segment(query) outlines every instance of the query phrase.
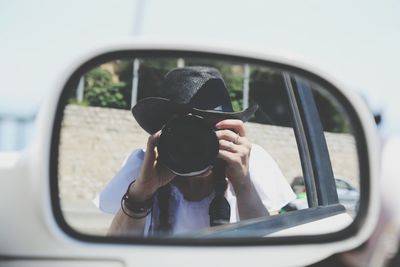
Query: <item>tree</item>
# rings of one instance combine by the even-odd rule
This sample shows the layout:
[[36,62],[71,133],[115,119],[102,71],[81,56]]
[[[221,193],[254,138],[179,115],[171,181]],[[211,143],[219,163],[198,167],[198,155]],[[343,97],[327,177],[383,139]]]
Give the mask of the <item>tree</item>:
[[227,62],[219,60],[212,59],[196,58],[186,58],[185,62],[187,66],[206,66],[216,68],[221,74],[225,82],[231,100],[232,106],[234,111],[238,111],[242,110],[243,106],[243,71],[243,67],[241,64],[237,64],[233,62]]
[[[259,105],[259,109],[251,121],[281,126],[292,127],[290,112],[290,107],[288,97],[283,79],[281,73],[272,69],[253,67],[251,74],[250,89],[250,101]],[[339,108],[332,103],[329,98],[323,95],[316,89],[312,88],[313,95],[324,131],[340,133],[346,133],[351,132],[346,116],[341,112]]]
[[282,75],[278,72],[271,69],[259,67],[251,67],[250,88],[250,103],[258,103],[259,108],[255,115],[251,120],[253,122],[290,127],[292,126],[290,115],[290,111],[288,98],[285,87]]
[[88,72],[85,76],[85,89],[84,100],[91,106],[95,106],[115,108],[127,108],[127,103],[124,98],[123,90],[126,85],[122,82],[117,83],[112,81],[112,74],[108,70],[98,67]]

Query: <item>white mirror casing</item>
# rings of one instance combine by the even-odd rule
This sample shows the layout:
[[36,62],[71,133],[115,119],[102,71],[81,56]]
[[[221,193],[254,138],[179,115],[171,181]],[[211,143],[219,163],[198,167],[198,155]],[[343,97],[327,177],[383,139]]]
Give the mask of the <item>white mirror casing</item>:
[[[136,40],[111,43],[88,49],[82,56],[77,56],[74,61],[54,83],[52,92],[44,102],[37,120],[37,132],[31,146],[18,157],[0,161],[1,171],[0,186],[2,190],[0,205],[3,212],[0,233],[3,241],[0,246],[1,255],[9,260],[27,264],[33,261],[44,261],[61,265],[72,266],[83,264],[101,266],[130,266],[136,263],[148,265],[182,266],[189,264],[193,266],[242,266],[246,264],[264,265],[272,262],[274,266],[305,265],[318,261],[336,253],[352,249],[363,243],[372,234],[378,215],[378,200],[377,185],[379,154],[378,139],[373,119],[363,100],[345,85],[305,60],[300,60],[294,56],[283,52],[257,48],[252,49],[221,45],[178,42]],[[281,64],[315,74],[335,86],[353,107],[361,123],[367,146],[365,150],[368,154],[368,166],[362,166],[369,168],[369,192],[365,192],[369,198],[363,221],[356,232],[341,240],[309,243],[298,238],[284,242],[252,245],[250,241],[228,246],[192,246],[102,243],[78,240],[70,236],[62,230],[54,218],[50,195],[50,180],[56,177],[50,177],[50,154],[52,142],[53,123],[57,109],[57,104],[67,79],[81,65],[96,56],[114,51],[134,51],[137,50],[166,50],[209,53],[248,58]]]

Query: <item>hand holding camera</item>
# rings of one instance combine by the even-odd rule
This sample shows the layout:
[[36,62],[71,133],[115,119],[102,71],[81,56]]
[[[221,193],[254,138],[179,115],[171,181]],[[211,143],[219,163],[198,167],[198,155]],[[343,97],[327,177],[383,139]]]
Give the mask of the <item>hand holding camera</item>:
[[154,193],[161,187],[169,183],[176,175],[158,161],[158,152],[156,147],[158,143],[160,137],[161,131],[158,132],[152,135],[148,138],[145,156],[139,177],[137,179],[135,185],[130,187],[129,194],[134,197],[137,201],[143,201],[151,198]]
[[251,144],[246,135],[246,130],[243,122],[240,120],[227,119],[220,122],[216,125],[217,130],[216,134],[219,140],[219,149],[218,158],[223,159],[226,163],[226,167],[225,174],[234,187],[235,191],[249,179],[249,159],[251,148]]
[[[216,130],[211,132],[217,138],[215,143],[208,141],[200,141],[206,137],[200,135],[198,130],[192,134],[197,142],[193,141],[190,137],[179,136],[179,131],[175,131],[176,127],[168,128],[168,126],[163,129],[164,138],[169,146],[164,146],[160,140],[161,133],[160,131],[149,137],[143,166],[135,188],[140,191],[142,195],[149,197],[160,187],[170,182],[177,174],[175,170],[170,167],[169,161],[173,163],[173,159],[180,159],[180,162],[190,158],[192,153],[197,156],[191,160],[200,161],[206,155],[209,162],[216,161],[210,157],[210,153],[202,152],[199,150],[211,151],[215,150],[215,156],[225,161],[226,165],[225,174],[235,188],[243,183],[248,179],[249,159],[251,148],[251,143],[247,138],[244,123],[240,120],[228,119],[220,122],[215,126]],[[210,143],[213,147],[203,147]],[[171,143],[178,143],[171,147]],[[160,149],[163,153],[160,158]],[[184,133],[188,136],[188,130]],[[185,165],[191,165],[190,161]],[[171,130],[172,134],[166,132]],[[199,154],[204,155],[201,158]],[[189,176],[197,176],[195,175],[186,175]],[[198,146],[199,142],[202,146]],[[206,168],[203,172],[207,172]]]
[[[161,130],[149,137],[145,157],[141,171],[136,183],[130,190],[130,194],[139,200],[144,200],[150,198],[157,189],[167,184],[176,177],[175,171],[170,169],[165,166],[165,158],[169,159],[178,158],[190,158],[190,154],[197,154],[196,160],[202,159],[199,157],[199,147],[195,148],[197,142],[190,142],[181,136],[177,138],[177,131],[170,136],[163,138],[168,138],[168,144],[176,142],[178,144],[172,152],[169,146],[170,150],[162,152],[167,155],[160,158],[159,147],[156,147],[160,144]],[[247,138],[244,124],[241,120],[227,119],[216,124],[215,136],[218,142],[215,143],[216,147],[204,147],[204,145],[211,142],[204,142],[202,149],[209,151],[215,150],[215,156],[225,161],[225,175],[231,182],[235,190],[246,182],[249,178],[249,157],[251,149],[251,143]],[[195,136],[198,140],[198,143],[203,143],[198,135],[199,133],[197,130]],[[176,151],[184,149],[187,145],[191,151]],[[170,129],[167,127],[163,129],[165,135]],[[205,153],[208,159],[210,153]],[[171,140],[172,136],[177,140]],[[164,158],[164,162],[162,162],[161,158]],[[213,162],[212,158],[208,161]],[[172,127],[174,131],[176,127]],[[160,147],[165,150],[165,147]]]

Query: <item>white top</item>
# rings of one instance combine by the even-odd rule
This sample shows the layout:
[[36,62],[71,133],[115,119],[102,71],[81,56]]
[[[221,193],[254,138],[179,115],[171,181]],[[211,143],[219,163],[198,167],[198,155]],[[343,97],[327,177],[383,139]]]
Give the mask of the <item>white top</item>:
[[[258,145],[253,144],[249,161],[249,171],[250,177],[264,205],[270,213],[278,211],[289,202],[295,199],[296,197],[277,164],[269,154],[268,152]],[[208,196],[199,201],[187,201],[177,187],[171,184],[170,213],[171,215],[170,220],[173,233],[184,233],[209,227],[209,205],[213,198],[214,194]],[[125,161],[119,171],[96,198],[96,204],[102,211],[113,214],[117,213],[120,208],[120,202],[122,197],[126,191],[128,186],[139,174],[144,157],[144,150],[134,150]],[[231,215],[230,222],[236,222],[240,219],[238,214],[236,198],[232,185],[228,181],[228,187],[225,196],[231,207]],[[157,218],[158,214],[153,214],[153,216],[147,215],[144,234],[148,236],[152,218]],[[157,213],[159,209],[153,209],[153,213]]]

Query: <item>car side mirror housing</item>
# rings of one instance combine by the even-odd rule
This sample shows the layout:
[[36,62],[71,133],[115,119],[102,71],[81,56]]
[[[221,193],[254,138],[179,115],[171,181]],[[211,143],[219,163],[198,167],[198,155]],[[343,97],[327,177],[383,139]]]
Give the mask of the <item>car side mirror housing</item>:
[[[30,151],[20,164],[31,171],[25,175],[31,189],[37,193],[28,195],[27,208],[37,210],[36,214],[28,213],[25,221],[33,221],[31,238],[38,242],[45,240],[55,248],[67,246],[70,256],[86,258],[102,254],[102,259],[147,262],[150,253],[161,255],[150,262],[168,261],[183,264],[180,258],[196,258],[206,251],[224,256],[217,258],[212,256],[214,264],[238,264],[255,260],[272,262],[276,265],[309,264],[333,254],[354,248],[366,241],[375,226],[378,209],[377,185],[378,167],[378,139],[373,117],[361,98],[336,79],[315,66],[282,53],[233,47],[156,41],[129,41],[103,46],[81,58],[69,69],[43,107],[38,118],[39,133]],[[174,222],[169,235],[156,230],[160,221],[160,199],[156,197],[142,233],[134,235],[128,233],[110,234],[117,213],[121,212],[121,191],[126,192],[129,180],[113,186],[125,170],[140,172],[141,165],[130,169],[126,166],[137,163],[132,157],[143,157],[148,135],[135,120],[130,109],[144,98],[164,96],[163,81],[166,72],[186,66],[202,66],[213,67],[221,73],[235,113],[256,104],[260,108],[246,123],[246,137],[236,132],[241,139],[249,139],[252,144],[249,162],[261,167],[249,167],[252,182],[264,205],[263,194],[273,194],[262,188],[264,181],[285,181],[274,191],[285,190],[287,196],[283,205],[264,204],[269,213],[246,219],[240,201],[240,194],[226,175],[227,188],[224,194],[232,208],[229,224],[212,227],[203,227],[174,233]],[[346,205],[336,187],[334,177],[344,175],[360,193]],[[41,254],[41,248],[30,246],[17,247],[24,239],[12,240],[2,222],[0,234],[13,245],[6,252],[26,253],[28,249]],[[269,175],[263,176],[262,166],[266,165],[278,168],[283,178],[273,178]],[[187,183],[175,178],[171,191],[185,196]],[[216,192],[211,189],[201,199],[212,198]],[[10,197],[4,195],[1,202],[8,202]],[[13,217],[7,207],[5,217]],[[22,224],[16,223],[15,227],[23,228]],[[169,211],[175,207],[170,203]],[[258,153],[265,156],[252,156]]]

